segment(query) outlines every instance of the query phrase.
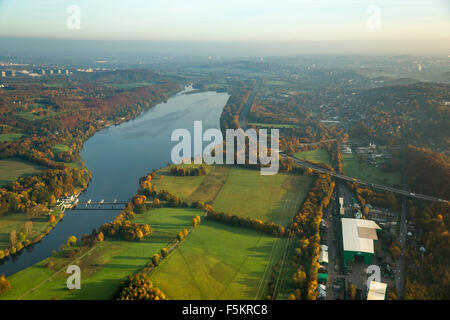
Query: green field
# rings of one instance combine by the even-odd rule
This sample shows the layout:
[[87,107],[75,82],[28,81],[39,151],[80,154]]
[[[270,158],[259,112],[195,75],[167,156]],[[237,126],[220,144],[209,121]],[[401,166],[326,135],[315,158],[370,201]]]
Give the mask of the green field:
[[0,187],[5,186],[14,181],[19,177],[24,176],[36,174],[41,172],[46,169],[45,167],[38,165],[16,158],[10,158],[8,159],[0,160]]
[[249,125],[252,125],[257,127],[266,128],[294,128],[299,126],[295,124],[282,124],[264,123],[249,123]]
[[233,227],[210,221],[202,221],[201,225],[166,259],[161,264],[151,275],[154,285],[164,291],[170,299],[250,299],[263,298],[266,293],[266,287],[273,263],[280,259],[286,239],[280,239],[252,230]]
[[7,134],[0,134],[0,142],[6,142],[15,141],[19,139],[25,135],[21,133],[9,133]]
[[[175,239],[177,232],[184,228],[191,226],[192,218],[202,213],[201,211],[192,209],[162,208],[149,210],[145,213],[136,215],[134,222],[151,224],[152,234],[140,241],[126,241],[108,238],[104,241],[84,252],[80,259],[69,259],[58,254],[15,274],[8,278],[11,282],[12,290],[0,296],[0,299],[49,299],[53,298],[60,299],[112,299],[121,281],[125,280],[130,275],[140,270],[150,262],[153,255]],[[69,291],[66,286],[67,275],[65,271],[69,264],[77,264],[81,270],[81,290],[75,290]],[[54,265],[49,268],[48,263],[52,263]]]
[[298,152],[294,154],[295,157],[301,160],[309,161],[317,163],[324,163],[329,165],[333,165],[331,163],[331,159],[327,151],[323,149],[317,149],[309,151],[299,152]]
[[259,170],[253,170],[232,166],[207,166],[207,175],[191,177],[167,176],[168,168],[158,171],[165,176],[162,180],[157,177],[152,180],[158,190],[164,189],[188,201],[202,201],[212,203],[216,210],[247,217],[257,218],[267,222],[273,222],[286,225],[298,209],[311,186],[312,177],[279,173],[275,175],[267,176],[261,175]]
[[216,210],[241,216],[257,218],[267,222],[275,222],[283,225],[287,225],[300,206],[311,186],[312,178],[304,176],[279,173],[275,175],[265,176],[261,175],[259,170],[250,170],[236,167],[229,170],[227,180],[214,201],[213,206]]
[[386,184],[392,186],[397,185],[397,186],[401,185],[401,173],[397,173],[383,172],[379,167],[377,168],[369,164],[360,164],[359,157],[355,154],[343,154],[343,169],[345,174],[352,177],[360,179],[364,181],[382,184]]
[[51,225],[48,222],[48,217],[46,216],[31,219],[27,217],[26,213],[14,213],[12,214],[8,214],[0,217],[0,250],[5,249],[10,246],[10,233],[12,230],[16,230],[17,234],[22,230],[24,226],[27,221],[32,221],[33,231],[31,237],[32,238],[37,235],[44,231],[44,230]]
[[[205,188],[205,183],[209,185],[211,180],[215,180],[216,185],[220,186],[222,178],[220,176],[224,176],[226,168],[222,171],[220,167],[207,166],[207,174],[202,176],[176,176],[170,175],[169,171],[172,166],[171,166],[158,170],[158,175],[152,179],[152,183],[156,186],[158,190],[166,190],[179,197],[184,200],[191,201],[196,201],[200,200],[207,201],[211,201],[215,195],[214,188]],[[192,168],[200,166],[198,165],[179,165],[176,167],[188,167]],[[201,196],[205,199],[198,199],[198,196]],[[158,178],[162,174],[163,179]],[[204,194],[201,190],[205,190]]]
[[23,119],[31,121],[44,119],[52,117],[57,115],[60,113],[52,111],[47,115],[40,116],[29,111],[21,111],[23,112],[18,112],[17,115],[23,118]]
[[70,167],[73,168],[81,169],[83,167],[81,163],[79,162],[66,162],[65,164]]
[[57,144],[52,147],[52,152],[57,153],[68,151],[70,149],[67,145],[63,144]]

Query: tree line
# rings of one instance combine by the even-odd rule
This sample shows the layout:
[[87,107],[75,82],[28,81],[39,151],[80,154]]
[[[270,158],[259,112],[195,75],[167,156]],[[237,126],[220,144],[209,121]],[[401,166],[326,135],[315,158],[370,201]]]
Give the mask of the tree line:
[[131,221],[136,215],[133,211],[134,207],[130,202],[125,209],[111,222],[103,224],[100,228],[100,231],[106,235],[112,237],[117,237],[128,241],[139,240],[143,239],[146,236],[150,235],[151,229],[148,224],[143,224],[135,223]]
[[319,255],[320,245],[319,227],[322,217],[323,212],[329,204],[335,185],[330,176],[326,175],[319,175],[315,181],[302,206],[289,227],[289,232],[297,237],[297,245],[292,260],[298,267],[292,278],[292,283],[295,289],[294,293],[289,296],[289,299],[302,299],[315,300],[317,297],[317,278],[319,267],[318,259]]
[[198,167],[188,167],[186,168],[182,167],[174,166],[170,168],[170,173],[171,175],[180,176],[202,176],[206,174],[206,169],[205,165],[201,165]]
[[414,200],[407,201],[407,219],[413,223],[415,227],[412,237],[408,242],[405,254],[407,270],[406,274],[405,299],[424,300],[432,299],[433,300],[450,300],[450,236],[449,232],[450,222],[450,205],[446,203],[429,203],[422,201]]
[[220,212],[215,211],[209,204],[205,205],[206,214],[205,219],[210,220],[221,222],[233,226],[247,228],[267,233],[276,237],[283,237],[287,235],[284,227],[280,225],[270,222],[271,223],[264,222],[260,220],[249,217],[241,217],[236,215]]

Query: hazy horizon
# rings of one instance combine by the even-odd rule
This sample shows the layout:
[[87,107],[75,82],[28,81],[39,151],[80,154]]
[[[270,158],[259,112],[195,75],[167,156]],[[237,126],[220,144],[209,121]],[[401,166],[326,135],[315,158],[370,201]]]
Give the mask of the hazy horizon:
[[[450,50],[449,45],[443,44],[441,50],[431,49],[436,43],[431,40],[423,40],[420,45],[415,41],[380,40],[376,42],[368,41],[306,41],[294,43],[284,42],[218,42],[194,41],[190,42],[160,41],[87,40],[81,39],[63,39],[0,37],[0,42],[4,44],[0,49],[0,54],[10,54],[14,55],[50,53],[56,55],[71,55],[76,54],[97,56],[133,53],[142,54],[176,55],[209,56],[224,58],[249,57],[286,57],[300,55],[318,54],[329,55],[404,55],[449,56]],[[396,47],[401,42],[401,49]]]
[[[124,2],[99,0],[93,1],[82,0],[76,1],[62,0],[57,2],[46,0],[0,0],[0,23],[1,53],[29,46],[38,50],[51,50],[64,51],[78,45],[80,50],[86,44],[100,47],[104,44],[112,50],[139,50],[170,53],[185,51],[191,54],[235,56],[276,56],[325,53],[336,54],[450,54],[450,3],[442,0],[359,1],[353,0],[334,1],[326,0],[236,1],[203,0],[185,1],[178,0],[152,1],[133,0]],[[70,48],[57,48],[63,40]],[[71,5],[76,5],[78,9],[74,11]]]

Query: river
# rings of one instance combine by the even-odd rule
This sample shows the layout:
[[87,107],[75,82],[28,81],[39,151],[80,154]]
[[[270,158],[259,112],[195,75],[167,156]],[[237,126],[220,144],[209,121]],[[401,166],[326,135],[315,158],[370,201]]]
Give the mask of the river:
[[[185,94],[190,90],[186,89],[138,116],[134,119],[116,126],[106,128],[98,132],[84,143],[82,154],[82,160],[93,174],[92,179],[87,189],[79,198],[81,203],[89,199],[111,201],[115,199],[128,201],[138,190],[138,178],[153,170],[166,166],[170,159],[171,149],[177,143],[170,140],[173,129],[181,128],[188,129],[193,137],[193,122],[200,119],[203,123],[203,130],[210,128],[220,128],[220,115],[229,97],[228,93],[206,92]],[[70,235],[75,235],[78,239],[85,233],[91,233],[92,229],[97,229],[104,223],[113,219],[121,211],[115,210],[67,210],[64,219],[40,242],[9,258],[0,265],[0,274],[11,275],[36,263],[51,255],[52,250],[58,250]]]

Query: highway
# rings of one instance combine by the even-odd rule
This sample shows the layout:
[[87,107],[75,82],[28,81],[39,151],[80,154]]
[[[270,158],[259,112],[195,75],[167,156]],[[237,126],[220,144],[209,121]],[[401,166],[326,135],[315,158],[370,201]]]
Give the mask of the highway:
[[448,200],[441,199],[436,197],[425,195],[391,187],[369,182],[358,179],[341,174],[325,169],[304,161],[298,159],[280,152],[281,157],[294,160],[292,161],[297,164],[303,167],[310,168],[315,171],[321,173],[328,174],[338,179],[351,182],[354,182],[364,186],[367,186],[371,188],[390,192],[404,196],[412,198],[434,202],[443,202],[448,203]]
[[[434,202],[443,202],[448,203],[448,200],[442,199],[435,197],[421,194],[378,184],[365,181],[334,172],[320,167],[312,164],[287,155],[280,151],[280,156],[284,158],[291,159],[297,164],[303,167],[310,168],[315,171],[321,173],[328,174],[340,180],[358,183],[358,184],[383,191],[388,191],[393,193],[411,198]],[[261,86],[261,80],[258,79],[256,84],[247,102],[244,106],[239,115],[239,121],[240,127],[244,130],[248,129],[247,118],[248,114],[255,98],[257,93]]]

